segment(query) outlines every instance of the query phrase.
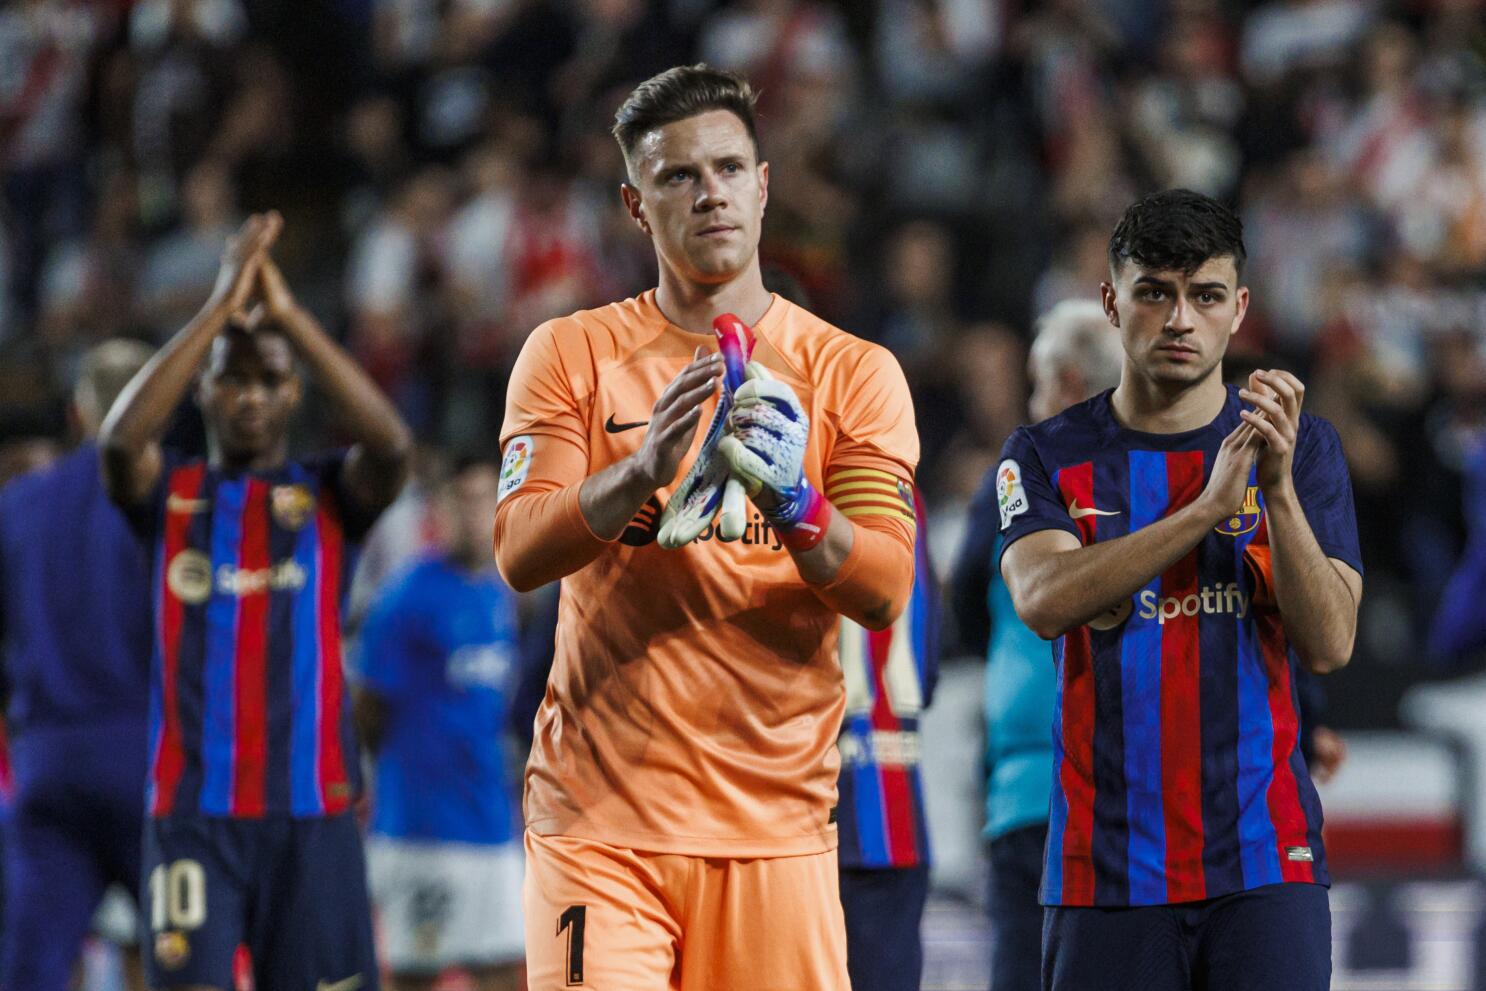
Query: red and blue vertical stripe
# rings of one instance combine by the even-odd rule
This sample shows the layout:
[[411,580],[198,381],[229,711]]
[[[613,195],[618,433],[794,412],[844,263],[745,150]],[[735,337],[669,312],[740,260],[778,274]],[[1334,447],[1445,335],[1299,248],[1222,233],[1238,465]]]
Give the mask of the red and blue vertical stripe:
[[[1057,698],[1053,729],[1054,766],[1043,901],[1063,905],[1144,905],[1193,901],[1280,881],[1324,880],[1324,872],[1308,858],[1321,858],[1320,811],[1299,750],[1293,662],[1277,611],[1255,603],[1252,545],[1268,543],[1262,514],[1255,528],[1236,536],[1215,533],[1137,591],[1127,620],[1109,631],[1080,627],[1056,642]],[[1085,545],[1155,524],[1193,501],[1205,486],[1207,452],[1115,450],[1101,460],[1068,465],[1055,472],[1051,481],[1065,505],[1086,510],[1074,522]],[[1202,613],[1203,590],[1237,584],[1247,604],[1242,617],[1219,595],[1217,612]],[[1168,610],[1162,619],[1161,602],[1194,604],[1200,608]]]
[[[870,703],[866,711],[847,712],[841,735],[855,737],[859,759],[843,763],[839,782],[838,815],[839,863],[847,868],[898,868],[928,864],[930,855],[920,766],[916,756],[910,761],[881,761],[874,752],[872,741],[888,735],[919,745],[919,713],[895,710],[888,683],[890,659],[910,663],[921,705],[927,707],[937,678],[938,636],[938,602],[932,565],[928,557],[923,505],[916,498],[918,521],[914,586],[903,614],[888,630],[870,631],[849,622],[842,622],[842,655],[864,659]],[[858,639],[856,645],[843,642],[848,637]]]
[[[353,797],[354,745],[350,736],[342,668],[339,616],[345,570],[344,537],[333,502],[315,476],[295,464],[271,479],[249,475],[223,476],[198,462],[170,470],[157,552],[156,609],[158,629],[153,708],[153,754],[149,806],[153,816],[187,813],[247,819],[276,814],[319,816],[344,811]],[[172,561],[188,551],[209,563],[208,592],[183,600],[170,579]],[[300,512],[274,513],[273,493],[279,485],[298,485],[313,496],[313,504]]]

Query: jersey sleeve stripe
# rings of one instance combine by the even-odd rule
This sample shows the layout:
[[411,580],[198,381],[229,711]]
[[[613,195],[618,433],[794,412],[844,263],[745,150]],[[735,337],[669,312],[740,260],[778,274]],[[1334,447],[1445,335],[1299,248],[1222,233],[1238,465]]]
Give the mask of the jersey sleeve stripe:
[[831,496],[831,501],[838,507],[867,504],[890,506],[907,515],[912,515],[910,510],[896,495],[890,496],[880,493],[851,493],[840,497]]
[[837,484],[828,484],[827,489],[829,496],[834,500],[836,494],[843,494],[862,491],[874,491],[886,493],[895,497],[899,497],[899,489],[896,482],[870,480],[866,481],[856,481]]
[[896,484],[900,477],[886,470],[871,468],[853,468],[840,470],[827,476],[826,481],[828,487],[836,483],[857,479],[876,479],[887,480]]
[[868,516],[887,516],[899,518],[911,524],[916,523],[913,516],[896,507],[870,506],[858,506],[849,508],[837,508],[842,515],[848,518],[854,518]]

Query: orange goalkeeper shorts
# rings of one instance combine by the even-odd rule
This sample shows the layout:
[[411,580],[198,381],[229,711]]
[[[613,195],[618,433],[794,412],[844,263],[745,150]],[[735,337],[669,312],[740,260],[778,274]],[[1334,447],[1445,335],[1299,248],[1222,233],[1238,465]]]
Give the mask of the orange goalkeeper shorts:
[[840,899],[836,852],[776,858],[730,859],[640,852],[579,838],[536,835],[528,831],[525,837],[527,864],[523,890],[529,991],[564,991],[571,988],[625,991],[849,991],[844,920]]

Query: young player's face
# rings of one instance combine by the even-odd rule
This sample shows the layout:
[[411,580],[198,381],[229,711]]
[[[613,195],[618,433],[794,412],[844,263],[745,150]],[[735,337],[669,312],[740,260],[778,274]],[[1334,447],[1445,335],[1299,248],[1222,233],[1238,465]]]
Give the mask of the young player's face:
[[631,160],[633,185],[624,186],[624,201],[632,217],[652,239],[662,263],[689,281],[701,284],[725,283],[745,270],[756,256],[767,197],[768,165],[758,161],[754,145],[743,122],[728,110],[713,110],[655,129],[641,139]]
[[1231,336],[1239,329],[1248,304],[1248,288],[1239,286],[1235,262],[1229,255],[1210,258],[1191,274],[1179,271],[1150,269],[1128,260],[1115,275],[1114,282],[1101,285],[1104,309],[1112,323],[1121,330],[1128,371],[1132,369],[1154,382],[1178,385],[1200,382],[1217,371]]
[[498,496],[499,475],[495,466],[477,465],[464,470],[450,482],[446,493],[445,506],[449,551],[458,557],[475,560],[490,559]]
[[251,457],[271,452],[285,441],[293,413],[301,398],[301,385],[290,343],[277,333],[236,333],[218,338],[214,343],[207,366],[200,383],[198,399],[208,426],[229,457]]

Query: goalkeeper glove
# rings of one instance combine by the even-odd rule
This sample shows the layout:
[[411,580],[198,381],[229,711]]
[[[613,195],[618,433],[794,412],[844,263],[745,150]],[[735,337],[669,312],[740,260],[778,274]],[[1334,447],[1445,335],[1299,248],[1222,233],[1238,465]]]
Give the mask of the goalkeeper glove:
[[731,478],[728,462],[717,453],[736,390],[744,384],[745,364],[751,356],[755,340],[749,327],[731,313],[714,319],[713,325],[724,360],[725,373],[716,408],[697,457],[668,502],[662,514],[657,540],[664,549],[676,549],[692,541],[710,524],[720,508],[719,535],[723,540],[734,540],[742,535],[746,522],[746,508],[742,484]]
[[736,392],[728,422],[728,433],[721,439],[718,450],[752,497],[767,489],[774,499],[773,505],[763,511],[766,519],[778,532],[784,545],[793,550],[808,550],[822,539],[829,521],[830,505],[810,484],[802,468],[809,432],[809,419],[791,387],[773,377],[760,363],[748,362],[746,382]]

